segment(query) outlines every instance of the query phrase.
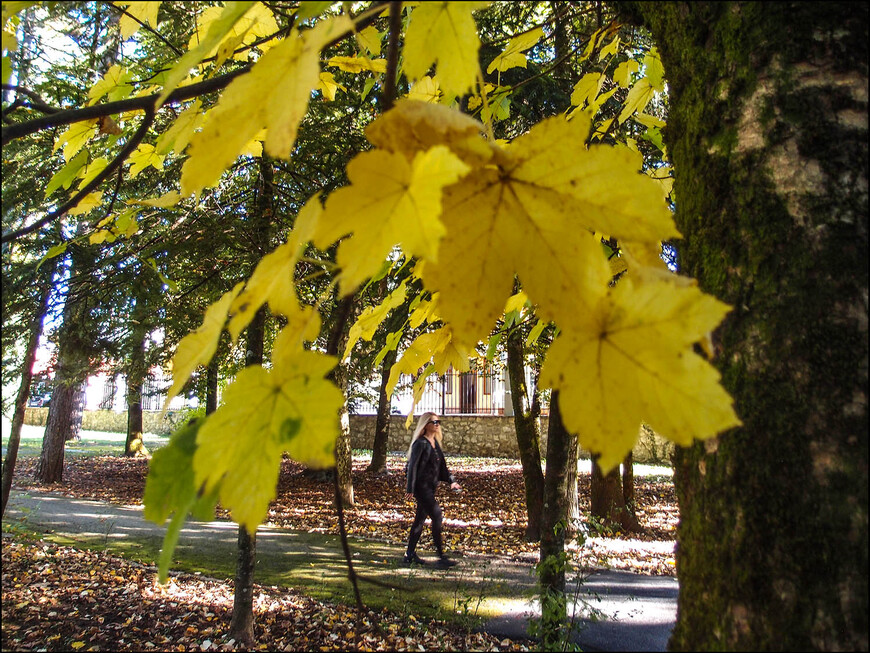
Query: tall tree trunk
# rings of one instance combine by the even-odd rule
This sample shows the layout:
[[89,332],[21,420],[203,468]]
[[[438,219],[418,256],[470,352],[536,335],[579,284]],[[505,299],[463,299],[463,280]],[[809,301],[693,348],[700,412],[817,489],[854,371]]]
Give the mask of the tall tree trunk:
[[391,401],[386,389],[391,369],[397,358],[397,350],[393,349],[386,353],[382,362],[380,387],[374,438],[372,448],[372,459],[367,469],[369,473],[380,474],[386,472],[387,450],[391,421]]
[[540,428],[538,420],[540,409],[537,393],[529,403],[529,410],[525,409],[524,400],[528,395],[525,378],[522,333],[517,329],[513,329],[507,334],[506,345],[508,377],[511,389],[511,397],[518,449],[522,466],[527,514],[527,524],[524,536],[525,541],[532,543],[541,539],[541,522],[544,493],[544,477],[540,452]]
[[716,364],[744,425],[675,454],[675,478],[681,515],[677,567],[681,583],[677,623],[669,646],[676,650],[868,650],[868,408],[868,168],[867,73],[868,13],[866,3],[643,3],[629,8],[647,22],[659,47],[670,87],[668,124],[665,136],[676,174],[677,225],[686,240],[680,249],[682,269],[698,279],[701,287],[735,307],[715,335]]
[[32,370],[41,333],[43,320],[47,314],[53,278],[56,265],[54,261],[46,269],[46,280],[43,286],[34,316],[31,322],[30,333],[21,369],[21,380],[15,406],[6,456],[3,463],[2,474],[2,513],[4,515],[11,489],[20,441],[22,428],[33,375]]
[[623,499],[627,510],[634,516],[636,522],[636,505],[634,481],[633,466],[633,452],[629,452],[623,462],[622,479]]
[[[232,617],[230,628],[230,636],[244,646],[250,647],[254,646],[253,587],[256,553],[256,531],[251,533],[241,524],[238,530],[238,554],[234,588],[234,599]],[[264,354],[265,324],[266,318],[265,307],[261,307],[257,312],[247,328],[246,365],[262,365]]]
[[[58,363],[53,384],[52,397],[39,460],[36,471],[36,478],[45,483],[61,482],[62,478],[65,441],[77,439],[81,416],[75,412],[81,409],[82,386],[90,370],[89,356],[94,353],[94,338],[89,305],[95,300],[86,290],[90,275],[82,270],[90,269],[94,256],[86,247],[75,245],[68,248],[70,260],[70,280],[62,314],[63,320],[58,341]],[[84,223],[80,223],[78,233],[83,232]]]
[[565,540],[567,509],[567,487],[570,441],[577,438],[565,429],[559,409],[558,391],[552,391],[550,405],[543,506],[541,524],[540,554],[538,571],[541,594],[542,626],[541,638],[543,650],[552,650],[561,637],[567,616],[565,592],[566,575]]
[[580,446],[577,436],[569,439],[568,461],[566,473],[566,531],[569,536],[576,535],[580,530],[581,518],[579,500],[579,474],[578,470]]

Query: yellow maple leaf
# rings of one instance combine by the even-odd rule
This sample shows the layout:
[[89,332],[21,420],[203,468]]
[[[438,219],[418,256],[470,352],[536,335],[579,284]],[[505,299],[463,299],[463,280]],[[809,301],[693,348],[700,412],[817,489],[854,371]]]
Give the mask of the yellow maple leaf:
[[472,12],[487,6],[489,2],[428,2],[418,5],[412,13],[406,34],[404,52],[404,69],[410,79],[417,80],[427,74],[431,66],[437,62],[437,73],[445,94],[451,96],[464,94],[474,86],[480,74],[478,58],[479,40]]
[[650,283],[636,286],[626,279],[605,295],[588,311],[578,312],[573,321],[560,323],[561,333],[551,347],[541,373],[541,385],[559,390],[562,419],[568,430],[579,435],[581,444],[592,452],[602,454],[599,463],[605,472],[617,465],[634,445],[641,422],[647,423],[657,432],[681,445],[689,445],[694,438],[705,438],[740,424],[731,404],[732,400],[719,383],[719,373],[691,350],[691,346],[719,323],[730,308],[692,286],[666,282]]
[[463,161],[472,166],[482,165],[490,160],[493,155],[493,147],[480,136],[486,129],[480,122],[456,110],[443,105],[402,98],[395,107],[371,123],[366,129],[366,137],[375,146],[393,152],[402,153],[409,159],[413,159],[416,154],[438,145],[445,145]]
[[336,359],[319,353],[288,348],[283,341],[276,342],[275,369],[270,371],[258,366],[251,366],[240,371],[225,393],[224,402],[199,429],[193,463],[196,487],[204,484],[206,493],[219,484],[219,501],[230,511],[234,520],[253,533],[266,516],[269,503],[275,496],[282,452],[286,451],[295,459],[310,467],[327,467],[334,464],[334,445],[338,432],[338,412],[344,401],[343,395],[332,382],[323,378],[336,363]]
[[64,158],[67,162],[81,150],[85,143],[96,135],[96,127],[99,119],[91,119],[78,122],[73,124],[57,138],[53,147],[53,152],[63,146],[63,154]]
[[124,40],[128,39],[140,29],[140,23],[144,23],[156,28],[159,25],[157,21],[159,8],[162,3],[159,1],[139,1],[135,2],[119,3],[125,7],[126,12],[119,20],[119,26],[122,39]]
[[129,175],[131,179],[135,177],[142,171],[149,166],[153,167],[159,171],[163,167],[164,156],[155,152],[155,146],[142,142],[130,156],[128,160],[131,164]]
[[415,374],[431,360],[435,371],[440,374],[444,374],[451,367],[458,371],[465,371],[469,369],[469,358],[474,355],[474,351],[457,342],[450,327],[443,327],[434,331],[423,334],[417,337],[391,369],[387,385],[387,393],[392,394],[401,374]]
[[68,211],[68,215],[81,215],[89,212],[101,204],[102,191],[96,191],[88,194],[83,198],[79,202],[76,206]]
[[562,117],[544,121],[496,155],[497,165],[477,169],[444,191],[442,219],[447,229],[438,262],[429,261],[422,275],[428,289],[442,292],[441,316],[452,325],[459,341],[471,345],[486,335],[501,313],[512,290],[514,274],[518,274],[524,288],[545,321],[557,321],[583,308],[606,288],[611,275],[599,245],[591,235],[596,231],[636,241],[658,241],[679,235],[654,180],[638,172],[641,160],[628,150],[602,146],[584,147],[590,121],[582,117],[566,122]]
[[381,54],[381,36],[375,27],[371,26],[368,26],[356,34],[356,39],[359,44],[370,52],[372,55],[377,56]]
[[503,52],[494,58],[487,68],[487,74],[491,74],[495,70],[502,72],[510,69],[514,67],[521,67],[525,68],[527,64],[527,57],[521,53],[535,45],[542,37],[544,33],[542,28],[538,27],[511,39]]
[[352,185],[338,190],[330,196],[314,237],[314,245],[324,248],[346,233],[354,234],[339,245],[336,259],[341,268],[341,287],[343,295],[352,292],[359,284],[378,270],[394,245],[401,244],[406,254],[437,260],[439,242],[445,231],[440,219],[442,188],[452,183],[470,168],[444,146],[437,146],[425,152],[419,152],[410,163],[403,155],[377,150],[359,154],[346,168]]
[[319,76],[320,82],[319,80],[318,88],[323,94],[325,98],[331,101],[335,101],[336,93],[339,88],[346,92],[345,87],[336,81],[333,74],[328,72],[321,72]]
[[371,341],[377,329],[387,316],[391,310],[399,306],[404,302],[406,295],[407,279],[404,279],[397,288],[387,295],[382,302],[377,305],[368,307],[364,309],[349,330],[348,339],[342,359],[347,359],[356,343],[361,339]]
[[108,95],[108,100],[113,101],[123,99],[132,93],[133,87],[129,82],[133,77],[132,73],[116,63],[106,72],[102,79],[95,84],[88,92],[89,100],[88,105],[93,105],[104,96]]
[[201,110],[202,106],[201,100],[197,99],[176,118],[171,127],[162,133],[155,146],[155,151],[159,154],[165,155],[174,150],[179,153],[183,152],[195,131],[202,127],[205,117]]
[[442,95],[440,90],[438,81],[428,76],[425,76],[413,84],[407,96],[409,99],[429,103],[437,103]]
[[266,128],[265,151],[276,158],[288,158],[295,141],[299,123],[306,112],[311,91],[317,87],[320,79],[319,50],[330,40],[351,27],[350,19],[344,14],[319,23],[316,27],[301,34],[294,30],[287,39],[264,54],[248,73],[234,80],[224,91],[203,129],[192,137],[190,157],[182,168],[181,193],[185,196],[217,183],[224,170],[230,166],[244,148],[261,129]]
[[386,73],[386,59],[371,59],[355,56],[351,57],[345,56],[336,56],[328,59],[327,66],[336,67],[343,71],[357,74],[366,71],[380,73]]
[[240,282],[232,290],[228,291],[216,302],[209,306],[206,310],[203,321],[199,328],[186,336],[180,341],[172,360],[172,374],[173,382],[168,391],[163,410],[165,412],[171,401],[182,388],[198,365],[208,364],[217,349],[219,338],[227,318],[229,307],[244,284]]

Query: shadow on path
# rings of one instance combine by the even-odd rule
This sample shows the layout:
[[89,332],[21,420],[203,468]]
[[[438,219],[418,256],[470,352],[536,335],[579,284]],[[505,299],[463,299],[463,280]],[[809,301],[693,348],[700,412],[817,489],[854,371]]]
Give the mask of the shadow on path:
[[[400,545],[351,539],[355,570],[362,577],[393,584],[399,591],[391,591],[363,582],[359,585],[365,602],[368,591],[380,591],[380,604],[397,609],[405,606],[409,593],[429,602],[432,608],[460,614],[463,610],[486,617],[480,629],[499,637],[526,638],[529,620],[540,614],[534,597],[536,579],[529,564],[505,558],[474,555],[463,556],[460,564],[447,572],[428,568],[409,568],[398,563],[404,550]],[[574,641],[586,651],[664,651],[675,621],[678,586],[676,578],[644,576],[620,571],[600,570],[572,586],[572,593],[577,599],[573,613],[582,627]],[[119,506],[101,502],[69,498],[52,493],[12,491],[4,520],[9,524],[22,523],[32,530],[63,536],[92,546],[123,544],[154,554],[161,545],[165,529],[143,519],[141,506]],[[261,526],[257,533],[258,569],[278,576],[283,586],[304,588],[316,598],[347,599],[350,595],[346,564],[338,536]],[[188,522],[180,537],[176,557],[199,559],[203,569],[232,578],[235,562],[238,527],[230,521]]]

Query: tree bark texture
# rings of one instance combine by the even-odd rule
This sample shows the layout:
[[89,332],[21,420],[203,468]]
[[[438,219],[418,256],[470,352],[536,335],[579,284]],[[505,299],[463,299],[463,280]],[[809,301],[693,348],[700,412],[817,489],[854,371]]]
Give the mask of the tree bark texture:
[[556,640],[566,621],[565,586],[566,581],[565,556],[565,540],[567,509],[567,486],[570,440],[577,437],[567,431],[561,419],[559,408],[558,391],[554,391],[551,396],[546,459],[546,468],[541,528],[539,568],[538,572],[542,604],[549,603],[551,609],[542,609],[542,639],[545,645]]
[[242,645],[251,648],[255,642],[254,634],[253,597],[253,583],[256,555],[256,533],[250,534],[244,526],[239,526],[237,546],[238,550],[237,566],[235,579],[233,609],[229,635]]
[[380,387],[374,438],[372,448],[372,459],[367,469],[370,473],[380,474],[386,472],[387,448],[391,422],[391,401],[386,389],[391,369],[397,358],[397,350],[393,349],[386,353],[382,362]]
[[660,50],[670,89],[666,142],[673,159],[682,270],[698,279],[701,287],[735,307],[715,335],[716,363],[743,426],[675,454],[675,476],[681,516],[677,562],[680,585],[678,620],[669,645],[676,650],[868,650],[868,539],[867,535],[868,225],[868,8],[866,3],[704,3],[643,3],[625,7],[648,24]]
[[47,279],[43,286],[35,313],[31,322],[30,333],[21,369],[21,381],[16,400],[6,456],[3,463],[2,472],[2,511],[4,515],[12,485],[27,402],[33,377],[32,370],[36,357],[39,339],[42,331],[42,322],[48,311],[48,304],[52,286],[51,282],[54,275],[55,264],[50,264],[46,273]]
[[640,526],[633,512],[626,503],[625,494],[624,479],[621,475],[619,467],[613,468],[606,476],[596,461],[598,457],[594,456],[592,462],[591,485],[590,490],[591,504],[590,508],[592,516],[600,520],[605,526],[631,532],[637,532],[641,530]]
[[80,271],[90,268],[93,261],[93,253],[84,247],[76,245],[69,247],[70,257],[70,277],[69,288],[62,313],[63,319],[58,340],[58,360],[52,392],[52,397],[39,460],[35,475],[43,483],[61,482],[62,478],[65,442],[77,437],[81,421],[81,414],[76,415],[81,397],[80,390],[90,370],[90,356],[94,354],[96,336],[93,332],[93,319],[90,314],[90,308],[96,300],[86,289],[89,282],[88,274]]
[[541,521],[544,493],[544,478],[540,450],[540,426],[538,420],[541,405],[534,399],[529,402],[529,410],[526,410],[523,399],[528,396],[525,378],[522,334],[519,329],[513,329],[508,334],[506,340],[507,366],[511,391],[511,397],[518,448],[522,466],[527,514],[527,523],[524,538],[527,542],[539,541],[541,536]]

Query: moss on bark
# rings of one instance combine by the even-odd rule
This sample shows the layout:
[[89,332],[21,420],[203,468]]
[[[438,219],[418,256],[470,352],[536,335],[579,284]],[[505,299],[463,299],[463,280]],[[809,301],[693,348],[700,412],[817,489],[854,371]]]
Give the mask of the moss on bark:
[[867,6],[832,3],[644,3],[627,7],[649,26],[659,46],[670,87],[670,113],[665,136],[676,172],[677,223],[685,239],[680,247],[682,268],[706,289],[735,307],[716,335],[716,362],[745,426],[677,453],[675,474],[682,518],[677,559],[681,587],[678,622],[670,644],[676,650],[866,649],[867,645],[867,77]]

